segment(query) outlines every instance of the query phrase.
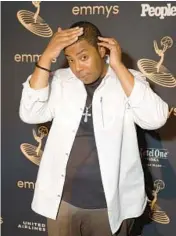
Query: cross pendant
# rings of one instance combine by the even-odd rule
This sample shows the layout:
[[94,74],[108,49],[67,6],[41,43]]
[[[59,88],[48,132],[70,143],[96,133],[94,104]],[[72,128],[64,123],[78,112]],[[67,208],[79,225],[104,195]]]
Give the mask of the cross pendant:
[[83,116],[86,116],[84,118],[84,122],[87,122],[88,120],[88,116],[91,116],[91,114],[87,112],[90,112],[88,111],[88,107],[86,107],[86,110],[84,114],[83,112]]

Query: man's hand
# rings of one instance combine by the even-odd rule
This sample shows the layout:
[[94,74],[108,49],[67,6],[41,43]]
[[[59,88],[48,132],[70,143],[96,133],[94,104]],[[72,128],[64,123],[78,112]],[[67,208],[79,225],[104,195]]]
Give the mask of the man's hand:
[[121,65],[121,49],[119,44],[114,38],[110,38],[98,37],[98,38],[101,42],[98,43],[99,46],[102,46],[110,50],[110,56],[109,60],[110,60],[109,62],[111,67],[116,71],[119,68],[117,68],[120,63]]
[[49,59],[52,60],[55,58],[57,58],[62,50],[66,47],[77,41],[78,37],[79,36],[83,34],[83,28],[76,27],[74,28],[63,30],[59,27],[57,32],[54,35],[48,45],[43,54],[44,55]]
[[[77,41],[78,37],[83,34],[83,28],[75,27],[77,28],[74,28],[63,30],[59,27],[58,30],[54,35],[50,41],[44,52],[40,58],[38,62],[38,65],[49,70],[51,66],[52,60],[58,57],[61,51],[66,47]],[[45,87],[48,85],[48,81],[50,77],[48,72],[45,70],[36,67],[34,71],[30,80],[30,84],[31,88],[36,89],[40,89]]]
[[110,50],[110,54],[109,63],[112,68],[115,72],[117,76],[117,77],[120,81],[123,89],[127,96],[131,96],[130,95],[134,86],[134,77],[125,66],[122,62],[121,59],[121,49],[119,44],[116,40],[112,38],[108,38],[98,37],[101,42],[97,44],[100,46],[102,46],[109,49]]

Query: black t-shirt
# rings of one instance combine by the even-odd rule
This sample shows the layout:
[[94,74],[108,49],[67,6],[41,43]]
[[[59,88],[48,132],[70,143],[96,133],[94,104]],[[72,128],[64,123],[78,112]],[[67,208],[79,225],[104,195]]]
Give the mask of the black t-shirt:
[[[102,80],[103,79],[99,79],[92,83],[85,86],[87,93],[87,99],[86,104],[80,124],[73,145],[67,165],[66,173],[66,177],[63,191],[63,195],[62,199],[67,202],[75,206],[82,208],[92,209],[105,208],[107,207],[101,177],[99,164],[97,151],[94,134],[92,114],[92,100],[95,89],[98,87]],[[88,115],[86,119],[86,107],[88,107]]]

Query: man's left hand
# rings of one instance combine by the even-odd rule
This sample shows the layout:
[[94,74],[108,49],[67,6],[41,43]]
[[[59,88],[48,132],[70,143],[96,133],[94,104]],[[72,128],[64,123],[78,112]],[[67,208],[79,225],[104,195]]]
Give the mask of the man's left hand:
[[120,63],[121,65],[121,49],[119,44],[114,38],[110,38],[98,37],[98,38],[101,42],[98,43],[98,46],[102,46],[110,50],[110,54],[109,63],[111,67],[115,70],[119,69],[117,68]]

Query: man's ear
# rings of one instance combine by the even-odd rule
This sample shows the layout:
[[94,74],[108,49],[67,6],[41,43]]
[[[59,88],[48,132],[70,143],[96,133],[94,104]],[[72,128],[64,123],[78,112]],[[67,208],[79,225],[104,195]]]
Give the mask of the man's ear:
[[100,54],[101,58],[104,58],[106,54],[106,50],[105,47],[99,46],[98,45],[98,50]]

